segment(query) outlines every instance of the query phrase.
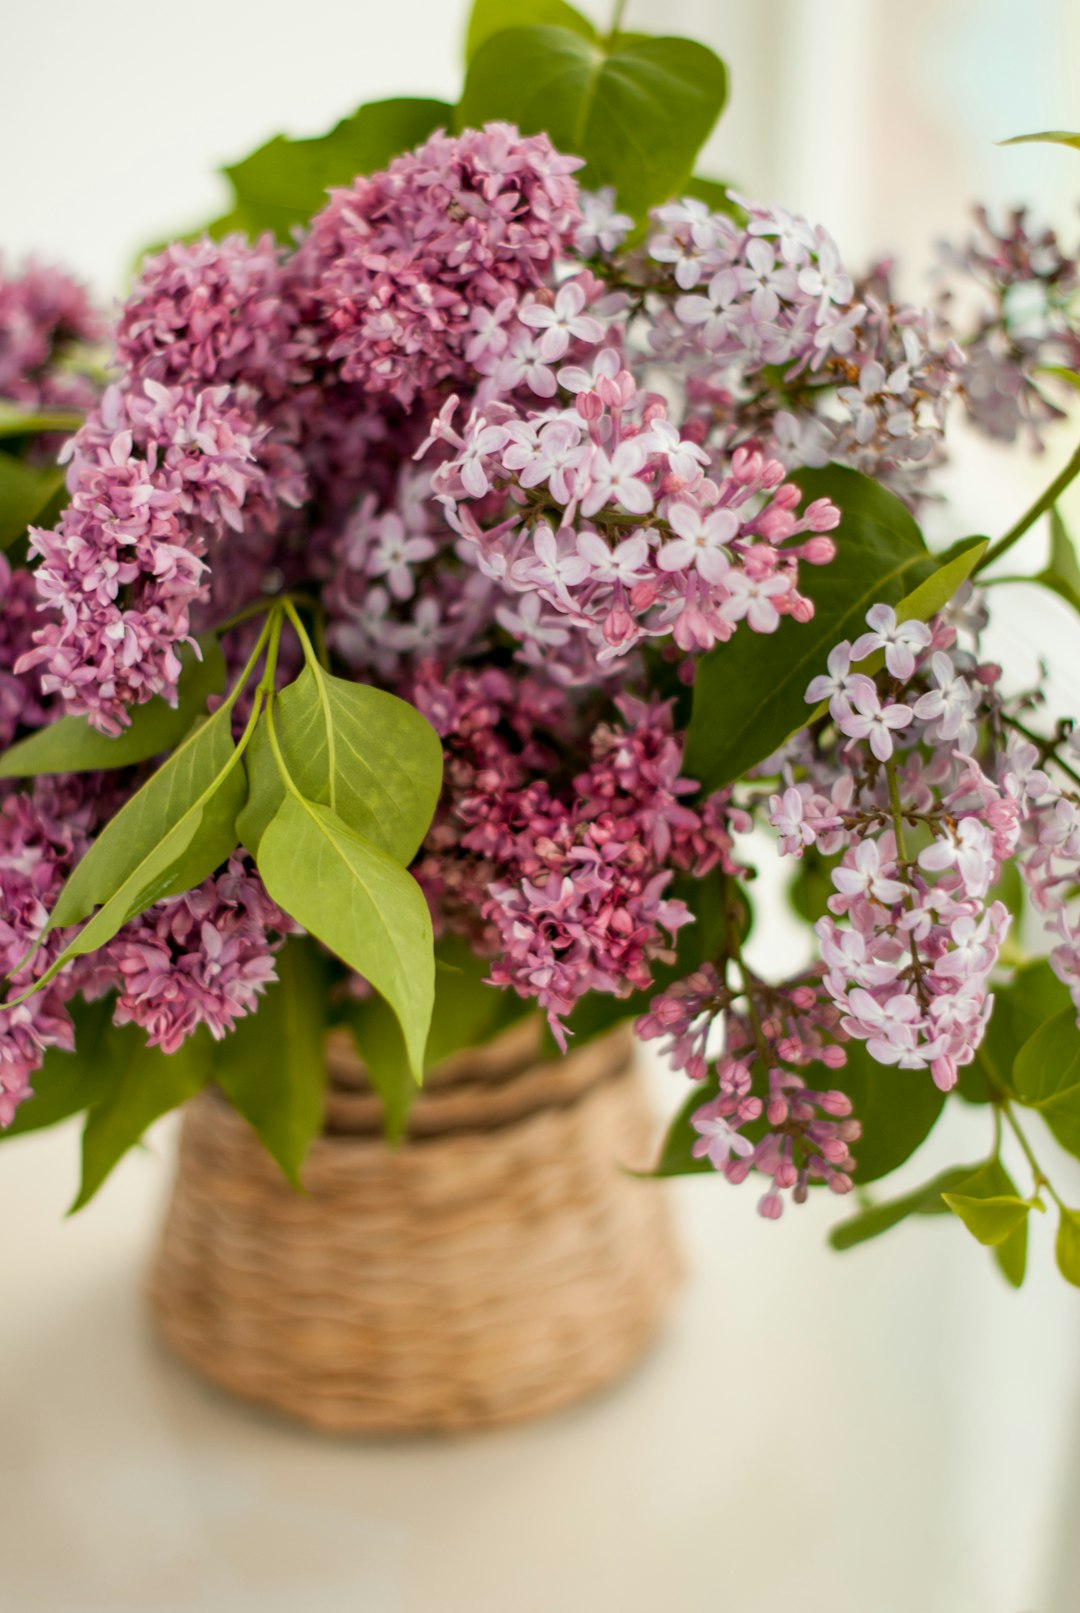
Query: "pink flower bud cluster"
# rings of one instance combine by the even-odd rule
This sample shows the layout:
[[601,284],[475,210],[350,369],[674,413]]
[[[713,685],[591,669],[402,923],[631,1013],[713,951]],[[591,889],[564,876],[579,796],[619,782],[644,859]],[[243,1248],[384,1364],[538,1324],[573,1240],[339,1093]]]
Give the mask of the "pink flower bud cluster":
[[671,937],[692,918],[684,903],[667,893],[676,870],[701,875],[717,865],[733,870],[727,796],[717,794],[695,808],[685,802],[698,786],[681,775],[682,739],[673,732],[671,704],[619,700],[620,724],[593,731],[591,765],[558,787],[559,736],[567,731],[569,712],[562,695],[525,674],[457,672],[444,683],[424,668],[412,696],[443,738],[447,759],[444,803],[415,870],[440,918],[468,931],[493,958],[491,980],[544,1007],[557,1039],[565,1046],[563,1019],[589,990],[624,997],[651,984],[651,964],[670,956]]
[[993,223],[985,208],[978,208],[974,233],[962,246],[944,249],[944,267],[951,272],[942,304],[959,328],[963,325],[968,366],[963,383],[963,397],[972,425],[995,441],[1014,442],[1024,432],[1038,448],[1046,425],[1063,416],[1066,410],[1055,401],[1047,384],[1056,369],[1080,370],[1080,337],[1076,331],[1075,304],[1080,278],[1076,255],[1065,255],[1053,229],[1029,230],[1026,209],[1011,210],[1000,228]]
[[[783,1192],[790,1190],[795,1201],[804,1202],[812,1182],[822,1182],[838,1195],[850,1191],[855,1163],[848,1148],[862,1132],[849,1100],[840,1090],[811,1088],[799,1072],[813,1062],[835,1071],[846,1063],[838,1012],[814,977],[804,976],[775,988],[744,971],[742,989],[728,989],[714,964],[708,963],[655,998],[635,1027],[641,1039],[671,1038],[661,1050],[675,1068],[685,1070],[693,1081],[714,1080],[716,1093],[691,1114],[691,1125],[699,1135],[691,1150],[694,1158],[705,1158],[732,1183],[742,1183],[752,1172],[771,1181],[757,1208],[765,1219],[777,1219],[783,1211]],[[708,1046],[715,1024],[723,1020],[723,1049],[714,1058]]]
[[494,123],[453,137],[437,131],[414,152],[395,158],[385,173],[360,178],[332,195],[331,203],[316,217],[297,258],[296,275],[307,289],[309,314],[319,346],[344,382],[356,382],[369,393],[388,393],[407,408],[418,395],[446,380],[466,380],[472,360],[467,351],[485,317],[546,279],[555,260],[570,244],[581,221],[573,172],[582,160],[557,153],[544,133],[524,138],[511,125]]
[[[1050,760],[1041,761],[1037,746],[1014,732],[1002,764],[1002,785],[1023,812],[1017,861],[1033,906],[1056,943],[1049,958],[1056,974],[1069,989],[1080,1023],[1080,787],[1062,782]],[[1067,766],[1080,760],[1080,744],[1075,731],[1062,743],[1069,757]]]
[[593,373],[561,370],[560,383],[575,402],[543,410],[498,400],[472,412],[459,431],[453,423],[457,400],[451,398],[434,424],[433,437],[452,451],[433,473],[432,484],[461,540],[461,550],[488,577],[521,599],[496,611],[499,624],[520,643],[522,659],[536,666],[560,655],[575,631],[584,634],[600,665],[625,654],[645,638],[671,636],[683,651],[704,651],[731,637],[740,621],[760,634],[775,631],[783,614],[808,621],[814,607],[798,590],[798,562],[827,563],[836,551],[826,534],[839,523],[839,511],[824,498],[799,511],[800,494],[778,462],[742,448],[714,475],[708,452],[669,421],[664,400],[642,391],[611,348],[602,350]]
[[[825,985],[842,1014],[842,1029],[865,1042],[880,1063],[929,1071],[946,1091],[979,1046],[992,1004],[988,983],[1011,917],[1003,904],[987,897],[1017,845],[1020,813],[1013,795],[990,780],[973,757],[981,721],[994,707],[998,668],[982,666],[955,645],[956,632],[946,621],[898,623],[890,606],[875,605],[866,615],[870,631],[830,652],[828,673],[814,678],[807,691],[808,702],[828,701],[835,747],[820,746],[815,776],[794,780],[770,801],[770,819],[785,853],[800,856],[807,845],[840,857],[826,914],[816,926],[826,970]],[[857,668],[870,654],[884,658],[884,669],[875,679]]]
[[104,337],[104,323],[83,287],[61,270],[30,261],[21,272],[8,275],[0,264],[0,399],[9,400],[27,409],[85,410],[92,404],[98,389],[92,381],[65,362],[76,347],[99,343]]

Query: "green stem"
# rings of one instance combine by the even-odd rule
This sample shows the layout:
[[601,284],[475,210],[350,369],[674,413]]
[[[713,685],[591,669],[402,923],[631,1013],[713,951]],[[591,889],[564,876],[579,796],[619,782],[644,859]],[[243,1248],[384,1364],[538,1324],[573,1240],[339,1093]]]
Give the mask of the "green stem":
[[625,10],[628,0],[615,0],[611,20],[606,39],[608,45],[612,44],[620,31]]
[[283,608],[300,641],[306,657],[309,661],[318,661],[318,657],[310,637],[293,602],[289,597],[285,596],[282,601]]
[[903,829],[903,812],[894,760],[890,757],[885,764],[885,770],[888,787],[892,820],[896,844],[898,862],[907,863]]
[[1051,508],[1061,494],[1080,472],[1080,447],[1078,447],[1066,465],[1023,516],[1016,522],[996,544],[991,545],[976,568],[976,573],[980,572],[1009,550],[1037,520]]
[[268,622],[263,636],[268,635],[269,641],[263,674],[258,687],[258,693],[271,699],[275,691],[276,672],[280,641],[283,624],[283,615],[280,607],[276,607]]
[[278,740],[274,718],[274,693],[269,693],[266,702],[266,718],[267,730],[272,752],[282,781],[286,788],[302,806],[307,807],[307,802],[297,787],[287,766]]
[[1063,1210],[1065,1206],[1036,1160],[1030,1144],[1016,1118],[1008,1098],[1002,1095],[1000,1099],[1000,1109],[1016,1138],[1025,1156],[1032,1171],[1035,1183],[1035,1195],[1044,1186],[1058,1208]]

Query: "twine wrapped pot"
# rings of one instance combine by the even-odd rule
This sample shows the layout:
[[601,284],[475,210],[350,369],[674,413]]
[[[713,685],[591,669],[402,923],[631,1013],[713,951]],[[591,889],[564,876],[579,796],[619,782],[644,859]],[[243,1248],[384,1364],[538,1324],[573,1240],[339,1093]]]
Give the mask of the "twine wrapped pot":
[[658,1329],[678,1272],[663,1184],[636,1180],[619,1167],[646,1167],[655,1151],[654,1131],[628,1031],[613,1032],[556,1061],[540,1062],[536,1025],[522,1021],[492,1045],[449,1060],[433,1073],[414,1106],[406,1142],[392,1149],[380,1138],[380,1107],[350,1046],[331,1044],[326,1125],[304,1168],[305,1194],[288,1186],[247,1125],[212,1088],[195,1098],[185,1112],[176,1182],[151,1283],[151,1301],[160,1326],[177,1351],[203,1374],[234,1392],[331,1431],[384,1431],[478,1428],[530,1417],[571,1402],[621,1375]]

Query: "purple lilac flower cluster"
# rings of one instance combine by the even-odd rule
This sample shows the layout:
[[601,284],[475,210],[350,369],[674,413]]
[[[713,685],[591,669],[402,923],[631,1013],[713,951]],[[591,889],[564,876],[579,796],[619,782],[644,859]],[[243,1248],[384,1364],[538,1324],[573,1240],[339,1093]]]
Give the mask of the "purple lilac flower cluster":
[[[89,416],[67,448],[69,502],[55,530],[33,531],[34,578],[0,561],[0,744],[47,720],[49,695],[111,734],[152,694],[176,700],[180,646],[249,602],[293,584],[318,587],[330,649],[348,673],[399,691],[430,719],[445,747],[444,795],[414,868],[440,934],[462,935],[490,964],[490,981],[540,1005],[564,1046],[568,1018],[585,993],[647,994],[692,914],[671,886],[676,875],[742,877],[733,839],[753,821],[728,788],[706,797],[682,772],[684,743],[671,700],[634,698],[655,649],[690,683],[694,657],[742,632],[766,635],[814,614],[801,569],[833,561],[841,512],[826,498],[804,505],[792,469],[839,459],[915,499],[941,453],[946,410],[960,387],[976,420],[1000,436],[1041,420],[1036,368],[1078,362],[1064,316],[1076,274],[1050,237],[1029,237],[1022,217],[969,252],[964,264],[994,295],[966,357],[933,312],[898,300],[887,263],[854,277],[827,232],[794,215],[736,198],[733,216],[686,198],[656,210],[643,245],[615,258],[633,226],[610,192],[578,193],[574,159],[498,123],[429,141],[333,196],[293,251],[239,237],[175,246],[149,260],[115,327],[115,384],[79,393],[60,368],[66,347],[100,333],[77,287],[43,270],[0,284],[0,397],[86,407]],[[733,950],[656,995],[637,1027],[709,1093],[693,1115],[694,1149],[733,1182],[761,1177],[767,1219],[818,1181],[849,1190],[860,1124],[830,1080],[855,1038],[878,1060],[952,1085],[982,1038],[1008,914],[989,892],[1012,856],[1055,935],[1054,966],[1080,1006],[1080,799],[1046,750],[1016,733],[1004,749],[997,670],[960,646],[954,618],[907,624],[879,604],[856,642],[837,646],[806,697],[829,712],[768,765],[781,778],[766,815],[785,855],[836,858],[818,966],[776,986],[760,980]],[[290,923],[239,856],[193,891],[155,906],[0,1022],[0,1124],[9,1121],[47,1047],[71,1046],[70,996],[117,993],[114,1015],[171,1053],[201,1024],[220,1037],[256,1005]],[[51,935],[24,965],[63,879],[102,820],[142,775],[127,771],[105,790],[72,779],[0,796],[0,953],[17,987],[41,976],[65,938]],[[1017,288],[1034,282],[1043,298],[1038,332]],[[230,665],[254,631],[247,623],[225,638]]]
[[[745,225],[690,198],[657,210],[657,229],[646,241],[647,258],[673,276],[676,295],[654,313],[647,341],[657,359],[686,373],[690,398],[729,421],[728,443],[756,435],[788,466],[843,462],[910,490],[912,469],[940,457],[945,415],[964,368],[964,355],[927,308],[901,302],[892,288],[888,264],[880,264],[860,282],[851,275],[827,231],[792,213],[736,198],[744,206]],[[782,385],[764,371],[782,370]]]
[[[1017,848],[1021,817],[1013,792],[986,776],[973,754],[986,716],[995,707],[998,672],[956,647],[956,631],[947,621],[898,623],[890,606],[877,605],[867,615],[869,632],[831,652],[828,672],[814,679],[806,692],[809,703],[827,700],[836,738],[804,778],[772,797],[769,814],[783,851],[799,857],[808,844],[841,858],[833,873],[829,912],[817,925],[829,992],[841,1012],[843,1030],[864,1041],[879,1064],[928,1069],[945,1091],[956,1082],[959,1066],[972,1062],[993,1004],[988,984],[1011,918],[1005,905],[987,895]],[[874,653],[885,660],[877,680],[857,667]]]
[[500,310],[510,310],[523,293],[548,279],[555,257],[568,247],[580,222],[576,185],[570,177],[582,160],[557,153],[545,134],[523,138],[508,124],[491,124],[454,137],[438,132],[414,152],[395,158],[385,173],[356,179],[349,188],[334,192],[330,205],[318,215],[293,267],[321,349],[344,382],[358,383],[368,394],[388,393],[406,408],[421,393],[442,382],[469,378],[478,333]]
[[1033,742],[1017,732],[1011,734],[1002,767],[1003,785],[1022,813],[1018,866],[1034,906],[1055,943],[1049,959],[1057,975],[1069,989],[1080,1023],[1080,781],[1074,764],[1080,760],[1080,742],[1075,731],[1063,740],[1068,759],[1064,776]]
[[650,986],[652,964],[672,958],[671,940],[693,916],[667,889],[679,870],[700,877],[717,865],[733,873],[731,828],[749,821],[733,811],[726,791],[691,807],[685,798],[698,792],[694,781],[681,776],[682,739],[674,733],[670,703],[617,700],[620,722],[592,729],[590,765],[559,788],[551,781],[574,718],[563,696],[528,673],[458,672],[445,682],[428,666],[417,680],[412,696],[443,738],[447,759],[444,799],[416,870],[441,921],[449,921],[492,957],[491,980],[542,1006],[560,1045],[565,1046],[564,1019],[590,990],[623,997]]
[[731,637],[740,621],[758,633],[774,632],[784,614],[806,622],[814,607],[798,590],[798,563],[823,564],[834,558],[835,544],[825,535],[839,523],[839,512],[826,498],[799,512],[800,493],[779,462],[745,449],[736,450],[724,476],[709,476],[710,455],[669,420],[663,399],[645,393],[608,347],[592,373],[564,369],[560,379],[576,396],[573,405],[557,409],[516,408],[501,400],[473,411],[459,433],[452,422],[458,400],[452,398],[436,420],[435,437],[455,451],[437,467],[431,482],[465,551],[484,574],[520,598],[498,609],[498,621],[519,643],[526,663],[559,658],[575,629],[583,633],[600,665],[626,653],[646,638],[671,636],[683,651],[704,651]]
[[1039,448],[1046,426],[1065,414],[1050,392],[1055,372],[1080,373],[1080,341],[1073,316],[1080,286],[1077,256],[1065,254],[1053,229],[1031,230],[1025,209],[1012,210],[998,227],[982,207],[975,213],[975,229],[965,244],[942,249],[943,267],[949,275],[941,307],[968,328],[965,343],[967,366],[963,379],[963,398],[970,419],[977,429],[996,441],[1012,443],[1023,433]]

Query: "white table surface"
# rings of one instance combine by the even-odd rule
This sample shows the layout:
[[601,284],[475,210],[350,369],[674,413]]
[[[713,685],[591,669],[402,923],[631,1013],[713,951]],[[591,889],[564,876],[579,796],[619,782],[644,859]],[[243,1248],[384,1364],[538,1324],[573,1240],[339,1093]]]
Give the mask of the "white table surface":
[[0,1158],[0,1607],[7,1613],[295,1613],[658,1613],[789,1613],[1076,1613],[1079,1563],[1069,1558],[1080,1496],[1080,1299],[1050,1271],[1049,1228],[1040,1228],[1029,1290],[1011,1294],[958,1226],[925,1221],[842,1258],[822,1243],[834,1206],[820,1199],[772,1226],[753,1215],[753,1195],[709,1178],[676,1185],[692,1273],[661,1344],[624,1385],[549,1421],[483,1436],[395,1442],[323,1439],[234,1402],[189,1375],[152,1336],[140,1287],[168,1179],[173,1128],[166,1121],[147,1148],[127,1158],[94,1205],[68,1222],[61,1215],[76,1182],[77,1132],[71,1127],[5,1144]]

